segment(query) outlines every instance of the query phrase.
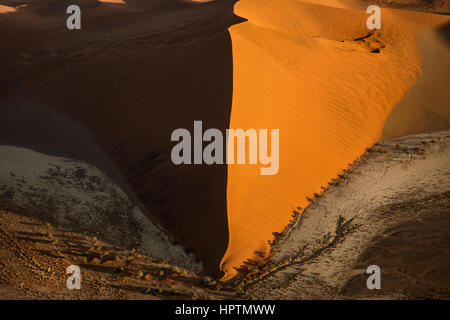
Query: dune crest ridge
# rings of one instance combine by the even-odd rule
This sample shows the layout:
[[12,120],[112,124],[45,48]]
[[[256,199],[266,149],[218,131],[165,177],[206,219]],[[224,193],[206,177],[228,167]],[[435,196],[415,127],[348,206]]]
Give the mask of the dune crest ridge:
[[449,17],[422,13],[387,9],[382,9],[382,29],[371,33],[366,27],[367,14],[361,9],[338,8],[331,2],[322,1],[318,4],[293,0],[241,0],[236,4],[235,13],[249,21],[230,27],[230,32],[233,46],[234,84],[230,128],[280,128],[280,170],[276,176],[260,176],[255,166],[229,166],[227,195],[229,234],[228,248],[221,262],[221,269],[225,272],[224,281],[236,275],[236,268],[247,260],[256,258],[255,251],[268,253],[268,242],[274,238],[272,232],[281,232],[291,218],[292,211],[308,204],[306,197],[311,197],[357,158],[380,138],[386,119],[421,71],[421,58],[415,39],[419,32],[445,23]]

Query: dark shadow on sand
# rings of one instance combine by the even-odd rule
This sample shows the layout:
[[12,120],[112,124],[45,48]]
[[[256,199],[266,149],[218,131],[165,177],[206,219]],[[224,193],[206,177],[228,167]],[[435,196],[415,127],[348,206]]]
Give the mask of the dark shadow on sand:
[[[75,36],[69,31],[50,31],[45,36],[49,43],[58,43],[62,35],[67,47],[40,47],[44,57],[51,51],[51,59],[34,65],[32,60],[21,66],[8,86],[7,96],[0,96],[0,113],[6,114],[1,121],[0,144],[13,144],[49,154],[67,156],[94,164],[108,174],[121,176],[116,181],[124,181],[135,196],[148,210],[150,216],[154,217],[187,249],[201,259],[208,273],[220,276],[219,264],[228,244],[227,197],[227,165],[173,165],[170,156],[175,143],[171,141],[171,133],[178,128],[185,128],[192,132],[194,120],[203,120],[203,129],[216,128],[224,132],[229,127],[233,85],[233,63],[231,38],[227,28],[244,20],[233,14],[234,1],[218,1],[199,6],[183,4],[179,16],[172,8],[158,13],[105,17],[101,20],[83,21],[84,29]],[[97,151],[89,137],[80,138],[81,126],[86,129],[100,147]],[[52,113],[56,111],[68,121],[62,123]],[[118,31],[125,25],[123,34],[111,34],[111,26]],[[50,110],[36,115],[36,106],[42,106],[41,110]],[[0,78],[0,87],[8,82],[8,78]],[[16,119],[9,123],[8,117]]]

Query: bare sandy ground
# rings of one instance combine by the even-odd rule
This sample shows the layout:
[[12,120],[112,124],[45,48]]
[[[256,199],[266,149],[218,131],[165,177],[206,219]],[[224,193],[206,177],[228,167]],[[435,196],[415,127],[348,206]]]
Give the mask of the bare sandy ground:
[[[450,131],[441,132],[391,139],[376,144],[339,179],[331,183],[325,192],[308,206],[277,239],[272,247],[272,258],[260,268],[251,268],[250,279],[246,278],[239,285],[245,294],[251,297],[273,299],[293,299],[392,298],[396,299],[427,298],[450,298],[450,251],[449,242],[450,156]],[[368,276],[365,272],[368,266],[374,264],[381,268],[382,289],[370,291],[366,286]]]
[[9,210],[75,231],[89,232],[114,245],[129,249],[133,248],[141,250],[156,259],[167,259],[176,265],[188,268],[195,272],[201,271],[201,265],[195,261],[194,257],[185,253],[181,246],[173,245],[174,241],[153,221],[146,217],[140,209],[129,199],[125,193],[104,174],[94,166],[72,159],[55,157],[38,153],[28,149],[6,146],[0,146],[0,153],[0,202],[3,210]]
[[[1,206],[0,219],[0,298],[7,299],[240,299],[254,298],[277,299],[373,299],[450,298],[449,210],[450,206],[450,131],[443,131],[388,140],[379,143],[369,150],[340,178],[332,182],[323,195],[313,200],[301,215],[297,211],[291,225],[274,241],[270,259],[255,262],[244,268],[235,280],[223,283],[203,277],[193,269],[191,259],[175,246],[169,245],[161,231],[151,227],[145,229],[135,213],[124,220],[101,208],[118,208],[122,212],[128,212],[123,194],[91,166],[72,160],[40,155],[30,150],[2,146],[2,160],[18,151],[38,163],[45,162],[51,170],[47,173],[34,169],[34,178],[40,182],[30,180],[29,166],[19,163],[8,166],[13,178],[5,179],[4,169],[0,177],[0,200]],[[82,291],[69,291],[66,287],[66,269],[71,264],[80,265],[82,272]],[[366,268],[373,263],[381,267],[382,290],[369,291],[366,287]],[[45,198],[36,197],[42,189],[47,189]],[[138,237],[132,244],[128,229]],[[141,246],[143,237],[152,242]],[[165,252],[157,251],[161,245]]]
[[[171,264],[165,259],[157,259],[134,248],[128,249],[100,240],[100,236],[89,232],[73,232],[60,226],[7,211],[0,210],[0,299],[76,299],[96,300],[101,299],[152,299],[229,299],[235,296],[226,285],[220,284],[208,278],[204,278],[187,269]],[[81,271],[81,290],[68,290],[66,283],[68,276],[66,270],[69,265],[78,265]]]

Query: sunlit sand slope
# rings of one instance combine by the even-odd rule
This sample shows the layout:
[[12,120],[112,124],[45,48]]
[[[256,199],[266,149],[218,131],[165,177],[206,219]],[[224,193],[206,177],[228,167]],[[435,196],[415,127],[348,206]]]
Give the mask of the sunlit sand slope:
[[267,242],[273,239],[272,232],[280,232],[289,221],[293,210],[298,206],[304,207],[307,203],[306,196],[311,197],[368,147],[380,138],[384,123],[389,114],[415,80],[421,69],[421,61],[416,39],[418,32],[446,22],[449,17],[422,13],[382,9],[382,29],[371,34],[366,26],[367,13],[349,8],[337,8],[335,2],[327,6],[292,0],[242,0],[237,3],[235,13],[249,21],[230,27],[233,49],[234,73],[234,86],[230,128],[257,128],[280,129],[280,170],[276,176],[260,176],[258,166],[228,166],[228,195],[229,247],[221,263],[226,279],[235,274],[235,268],[249,258],[254,258],[255,250],[267,252]]
[[1,5],[0,6],[0,14],[5,13],[14,12],[17,11],[13,8],[7,6]]

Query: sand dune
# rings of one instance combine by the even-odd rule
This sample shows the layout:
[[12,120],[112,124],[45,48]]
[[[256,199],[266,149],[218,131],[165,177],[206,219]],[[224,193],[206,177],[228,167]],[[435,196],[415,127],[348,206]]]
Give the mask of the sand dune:
[[[448,298],[450,294],[448,283],[450,265],[448,241],[450,224],[448,219],[450,182],[450,134],[449,130],[439,132],[392,139],[378,143],[350,168],[349,172],[329,186],[322,196],[309,206],[293,225],[287,228],[272,247],[272,265],[251,280],[246,279],[246,293],[253,298],[266,299],[334,299],[357,298],[399,299]],[[382,273],[381,290],[367,290],[366,283],[367,277],[366,270],[371,264],[379,265]]]
[[289,221],[292,212],[297,206],[304,207],[307,203],[306,196],[312,197],[330,180],[380,138],[387,117],[415,80],[421,70],[421,56],[416,44],[417,33],[447,22],[449,17],[421,13],[382,9],[382,29],[369,34],[364,22],[368,16],[364,11],[325,5],[292,0],[242,0],[236,6],[235,12],[249,21],[229,28],[233,44],[234,70],[234,92],[230,128],[280,128],[280,170],[277,176],[258,176],[257,169],[249,166],[230,166],[228,177],[228,213],[230,240],[227,252],[222,261],[222,269],[231,277],[234,268],[258,251],[267,252],[267,241],[273,239],[272,232],[280,232]]
[[[422,60],[417,38],[424,31],[429,31],[449,21],[447,16],[422,12],[382,9],[382,29],[371,33],[367,29],[364,2],[329,0],[240,0],[234,8],[235,1],[196,2],[171,0],[125,0],[121,3],[92,0],[80,1],[83,12],[82,30],[68,31],[64,24],[66,0],[24,1],[0,0],[0,4],[9,8],[24,4],[14,12],[0,15],[0,36],[5,44],[0,51],[0,113],[6,115],[11,110],[50,110],[66,117],[90,133],[101,154],[106,154],[132,194],[185,247],[201,259],[207,272],[220,276],[219,267],[226,273],[224,279],[230,279],[245,260],[256,258],[255,251],[269,252],[268,241],[273,240],[273,232],[281,232],[290,220],[292,209],[307,206],[306,197],[311,197],[381,137],[385,123],[394,108],[414,84],[422,69]],[[280,128],[280,170],[276,176],[260,176],[257,166],[175,166],[170,162],[171,132],[178,128],[191,128],[194,120],[202,120],[205,126],[224,130],[228,128]],[[68,148],[58,139],[45,145],[40,140],[53,132],[50,125],[49,132],[30,137],[35,151],[61,154]],[[20,140],[25,134],[15,132],[14,126],[0,127],[0,144]],[[426,47],[431,56],[443,52],[439,43],[433,40]],[[91,162],[87,151],[76,153],[76,160]],[[112,168],[97,161],[100,171],[112,172]],[[425,60],[423,77],[437,66],[427,66]],[[14,112],[14,122],[21,124],[20,112]],[[430,108],[420,109],[429,114]]]
[[[187,249],[201,259],[207,271],[220,276],[219,263],[226,249],[228,238],[226,199],[227,166],[174,166],[169,158],[173,144],[170,140],[171,132],[178,128],[191,128],[194,120],[202,119],[206,126],[224,130],[228,127],[232,95],[232,58],[231,43],[227,27],[242,20],[233,15],[233,3],[223,2],[195,5],[174,1],[152,2],[163,5],[160,11],[148,10],[145,2],[127,1],[127,5],[138,10],[119,16],[113,14],[105,15],[100,19],[93,12],[96,8],[83,10],[85,15],[81,32],[73,33],[59,26],[60,20],[35,15],[31,18],[35,25],[25,24],[20,28],[0,29],[11,44],[6,50],[1,52],[0,65],[3,80],[0,86],[0,110],[19,109],[26,110],[38,105],[59,112],[83,126],[89,131],[104,153],[108,155],[135,195],[177,239]],[[14,131],[14,127],[3,128],[9,133],[0,133],[0,144],[7,135],[11,139],[20,133]],[[91,162],[87,153],[78,152],[75,159]],[[42,32],[29,35],[26,28],[36,28]],[[61,151],[56,141],[52,147],[53,152]],[[6,26],[14,20],[1,20]],[[96,162],[104,172],[105,167]],[[173,5],[177,5],[178,10],[173,10]],[[64,44],[57,39],[65,39]]]
[[135,206],[122,190],[94,166],[72,159],[44,155],[28,149],[6,146],[0,146],[0,177],[1,191],[0,206],[5,210],[11,210],[19,212],[23,215],[36,218],[46,223],[50,223],[78,232],[87,232],[114,245],[131,250],[132,248],[139,249],[156,259],[168,259],[175,265],[186,267],[197,272],[202,269],[201,265],[195,262],[195,258],[191,255],[187,255],[181,246],[176,246],[167,234],[142,212],[139,208]]
[[408,91],[402,100],[395,108],[385,124],[383,132],[383,137],[388,138],[423,132],[426,132],[445,129],[450,127],[450,97],[448,93],[448,83],[450,83],[450,52],[448,42],[441,33],[437,31],[433,31],[421,35],[419,45],[421,49],[423,64],[423,68],[422,72],[415,83]]
[[362,8],[366,8],[370,5],[374,4],[383,7],[394,8],[399,9],[419,11],[439,12],[444,13],[448,13],[450,8],[450,4],[448,0],[435,0],[431,1],[427,0],[394,0],[396,1],[388,0],[344,0],[353,5],[358,6]]

